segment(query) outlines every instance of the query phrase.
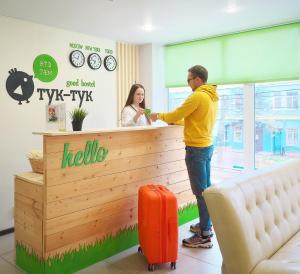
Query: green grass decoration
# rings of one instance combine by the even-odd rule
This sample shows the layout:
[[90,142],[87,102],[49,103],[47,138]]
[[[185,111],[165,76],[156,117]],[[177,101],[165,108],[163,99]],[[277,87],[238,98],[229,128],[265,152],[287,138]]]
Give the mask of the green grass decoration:
[[[81,246],[78,250],[68,251],[62,255],[53,256],[44,261],[40,260],[36,254],[30,253],[28,249],[18,242],[16,248],[16,264],[28,273],[31,274],[70,274],[80,270],[123,251],[138,244],[138,226],[136,225],[121,230],[114,236],[110,235],[106,236],[102,239],[92,244]],[[189,221],[198,217],[198,209],[196,204],[188,204],[188,205],[178,210],[178,216],[179,226]]]
[[77,250],[69,251],[60,256],[59,255],[48,258],[44,263],[34,254],[30,254],[28,250],[25,247],[18,243],[16,247],[16,264],[28,273],[33,274],[66,274],[73,273],[88,266],[103,260],[109,257],[138,244],[138,227],[136,225],[125,229],[121,229],[115,236],[109,235],[100,240],[95,242],[94,244],[82,246]]
[[183,207],[178,210],[178,220],[179,226],[188,222],[199,217],[199,214],[197,204],[193,203],[189,203],[187,206]]
[[33,274],[41,274],[45,273],[44,270],[44,263],[35,253],[29,252],[29,250],[21,244],[17,242],[16,247],[16,265],[28,273]]

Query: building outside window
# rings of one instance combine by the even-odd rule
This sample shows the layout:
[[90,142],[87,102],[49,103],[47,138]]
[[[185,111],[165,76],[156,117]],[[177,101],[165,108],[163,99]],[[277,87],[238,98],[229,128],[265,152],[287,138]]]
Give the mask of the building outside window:
[[275,94],[273,98],[273,108],[276,109],[280,109],[281,107],[282,95],[278,93],[279,94]]
[[243,99],[241,95],[236,95],[235,102],[235,106],[237,110],[242,110],[243,103]]
[[233,135],[233,141],[237,143],[242,142],[242,129],[240,125],[236,125],[238,126],[234,126]]
[[287,128],[286,131],[286,144],[289,146],[295,146],[299,145],[299,129],[297,128]]
[[[255,158],[253,168],[259,168],[300,156],[300,142],[299,138],[300,128],[300,81],[294,81],[290,82],[278,82],[259,84],[253,84],[253,93],[255,105],[250,114],[255,117],[254,126],[254,136],[244,136],[244,104],[249,104],[244,97],[245,85],[230,85],[218,86],[218,91],[220,99],[218,115],[214,132],[214,154],[212,162],[212,174],[215,182],[233,176],[238,172],[243,172],[245,164],[245,157],[252,157],[253,155],[245,155],[244,138],[252,139],[254,144],[254,150]],[[183,102],[191,93],[190,87],[184,87],[182,88],[173,88],[169,89],[169,110],[173,110]]]
[[297,109],[298,107],[298,93],[294,91],[290,92],[287,92],[286,100],[287,104],[287,108],[292,109]]
[[[298,133],[300,129],[300,110],[299,106],[300,90],[300,81],[294,81],[292,82],[281,82],[258,84],[255,85],[255,97],[260,99],[259,104],[256,104],[255,111],[256,140],[255,141],[256,148],[255,159],[255,166],[258,168],[272,164],[276,162],[284,161],[296,157],[300,157],[300,145],[298,141]],[[271,105],[275,103],[276,108],[274,109]],[[280,109],[278,107],[280,101]]]
[[[218,93],[220,98],[218,114],[213,136],[214,136],[214,155],[212,161],[212,167],[213,171],[212,174],[214,183],[230,177],[237,173],[242,172],[244,164],[243,129],[243,89],[241,85],[233,85],[231,86],[218,86]],[[177,107],[191,94],[191,90],[187,87],[182,87],[184,88],[169,89],[169,110],[173,110]],[[240,108],[235,108],[237,103]]]

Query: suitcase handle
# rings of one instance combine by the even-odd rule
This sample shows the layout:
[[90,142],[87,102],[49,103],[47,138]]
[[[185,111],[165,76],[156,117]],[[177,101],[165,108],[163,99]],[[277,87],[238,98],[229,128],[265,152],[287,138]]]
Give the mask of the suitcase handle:
[[168,189],[163,186],[159,185],[157,186],[158,188],[159,189],[164,192],[169,192]]
[[151,190],[156,191],[160,190],[161,192],[170,193],[170,192],[165,186],[159,185],[155,185],[151,184],[153,185],[149,185]]
[[156,185],[152,184],[148,186],[152,189],[150,190],[157,190],[158,189],[162,191],[165,191],[167,189],[165,187],[161,185]]

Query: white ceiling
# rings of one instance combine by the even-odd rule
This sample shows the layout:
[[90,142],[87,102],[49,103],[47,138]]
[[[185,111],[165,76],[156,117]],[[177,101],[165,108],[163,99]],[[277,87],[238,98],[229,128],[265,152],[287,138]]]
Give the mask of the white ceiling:
[[[22,19],[50,26],[115,40],[140,44],[151,43],[167,44],[207,37],[285,23],[300,21],[300,0],[181,0],[74,0],[0,0],[0,15]],[[146,24],[152,24],[154,28],[152,32],[147,32],[141,28]],[[239,11],[229,14],[228,9],[233,11],[236,7]]]

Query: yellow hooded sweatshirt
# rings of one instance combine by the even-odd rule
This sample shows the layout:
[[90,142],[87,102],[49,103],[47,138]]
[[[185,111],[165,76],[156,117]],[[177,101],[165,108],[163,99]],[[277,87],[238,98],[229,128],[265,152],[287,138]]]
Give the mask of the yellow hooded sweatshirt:
[[212,134],[213,129],[216,119],[217,114],[218,102],[219,98],[216,90],[216,86],[208,85],[201,85],[190,95],[182,105],[173,111],[168,113],[160,113],[158,118],[168,123],[172,123],[179,124],[178,121],[184,119],[183,123],[184,127],[184,141],[186,146],[199,147],[206,147],[212,145],[213,141]]

